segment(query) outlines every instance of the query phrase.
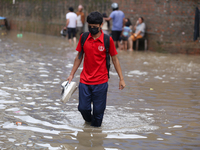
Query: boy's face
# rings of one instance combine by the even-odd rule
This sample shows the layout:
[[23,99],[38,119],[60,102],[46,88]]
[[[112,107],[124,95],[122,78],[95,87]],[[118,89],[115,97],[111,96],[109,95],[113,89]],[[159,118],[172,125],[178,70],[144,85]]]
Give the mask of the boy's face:
[[102,27],[103,24],[99,25],[101,24],[88,24],[88,28],[90,33],[92,34],[90,35],[97,35],[100,31]]
[[98,27],[102,28],[103,22],[100,26],[100,24],[88,24],[88,26],[90,26],[92,28],[100,28]]

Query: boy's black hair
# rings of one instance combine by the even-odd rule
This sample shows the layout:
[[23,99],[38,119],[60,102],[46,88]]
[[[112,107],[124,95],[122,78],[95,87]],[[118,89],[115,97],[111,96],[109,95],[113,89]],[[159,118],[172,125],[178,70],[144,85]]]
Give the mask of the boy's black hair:
[[69,11],[73,12],[74,10],[74,8],[73,7],[69,7]]
[[87,17],[87,22],[90,24],[102,24],[103,20],[103,18],[102,14],[96,11],[95,12],[91,12]]

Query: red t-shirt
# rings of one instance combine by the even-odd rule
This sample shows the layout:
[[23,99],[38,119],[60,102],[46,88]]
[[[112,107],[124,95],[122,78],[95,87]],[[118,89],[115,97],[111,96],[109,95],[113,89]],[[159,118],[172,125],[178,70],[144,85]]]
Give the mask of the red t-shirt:
[[[86,40],[83,47],[84,51],[84,58],[83,69],[80,76],[80,82],[86,84],[91,85],[102,84],[106,82],[108,82],[108,73],[106,65],[106,50],[104,44],[104,33],[102,32],[99,38],[98,38],[94,40],[90,33]],[[118,55],[112,38],[110,36],[110,45],[109,52],[110,56]],[[82,34],[76,49],[77,51],[81,52],[81,40]]]

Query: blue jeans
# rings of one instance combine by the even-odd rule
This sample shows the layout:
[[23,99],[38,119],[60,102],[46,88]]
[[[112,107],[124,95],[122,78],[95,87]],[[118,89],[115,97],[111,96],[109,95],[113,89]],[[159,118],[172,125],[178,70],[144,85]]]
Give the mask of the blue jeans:
[[[86,122],[91,122],[91,126],[100,127],[102,123],[104,113],[106,106],[107,92],[108,88],[108,84],[106,81],[106,83],[95,85],[88,85],[81,83],[79,85],[79,102],[78,109],[81,113],[83,118]],[[92,109],[91,108],[91,102],[93,102],[93,113],[91,114]]]

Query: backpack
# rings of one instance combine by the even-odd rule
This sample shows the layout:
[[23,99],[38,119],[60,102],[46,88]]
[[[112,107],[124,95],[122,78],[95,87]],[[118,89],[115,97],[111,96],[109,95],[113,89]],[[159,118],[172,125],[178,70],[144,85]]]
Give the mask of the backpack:
[[[110,64],[110,57],[109,53],[110,41],[110,36],[106,34],[104,34],[104,44],[106,51],[106,65],[108,73],[108,78],[110,78],[109,74]],[[84,52],[83,47],[86,40],[89,34],[89,32],[84,32],[81,39],[81,47],[82,47],[81,51],[79,55],[79,60],[81,58]]]

